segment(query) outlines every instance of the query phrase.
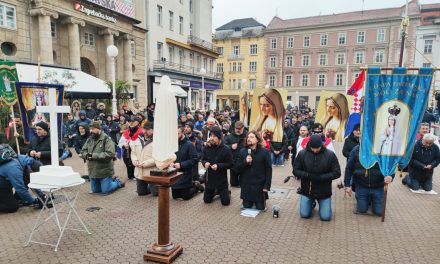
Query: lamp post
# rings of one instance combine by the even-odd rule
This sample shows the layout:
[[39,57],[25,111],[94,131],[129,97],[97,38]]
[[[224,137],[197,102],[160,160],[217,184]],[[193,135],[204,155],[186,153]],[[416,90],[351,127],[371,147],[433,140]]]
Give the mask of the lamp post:
[[202,75],[202,100],[201,98],[202,105],[202,109],[204,112],[205,108],[205,101],[206,99],[205,90],[204,75],[206,74],[206,70],[205,68],[201,68],[199,73]]
[[297,91],[295,92],[296,96],[296,104],[299,110],[299,92]]
[[111,45],[107,47],[107,55],[111,58],[112,68],[112,114],[115,115],[117,114],[117,101],[116,96],[115,77],[115,58],[117,57],[118,53],[118,49],[115,45]]

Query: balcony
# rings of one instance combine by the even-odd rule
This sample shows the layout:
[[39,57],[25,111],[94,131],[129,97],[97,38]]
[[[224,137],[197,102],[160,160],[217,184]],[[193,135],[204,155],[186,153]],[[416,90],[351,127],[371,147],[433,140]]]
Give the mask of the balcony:
[[[195,76],[202,76],[202,74],[200,74],[200,68],[192,67],[186,65],[175,63],[171,63],[166,61],[156,60],[153,63],[153,67],[154,71],[166,71],[184,74],[187,74]],[[203,76],[206,78],[211,78],[221,80],[223,79],[223,73],[220,73],[207,71]]]
[[229,54],[228,61],[237,61],[244,60],[244,57],[240,55],[235,54],[231,54],[230,56]]
[[217,49],[217,46],[216,46],[212,43],[204,40],[192,35],[189,35],[188,38],[188,44],[198,46],[196,47],[202,48],[209,51],[214,53],[218,55],[220,55],[220,54]]

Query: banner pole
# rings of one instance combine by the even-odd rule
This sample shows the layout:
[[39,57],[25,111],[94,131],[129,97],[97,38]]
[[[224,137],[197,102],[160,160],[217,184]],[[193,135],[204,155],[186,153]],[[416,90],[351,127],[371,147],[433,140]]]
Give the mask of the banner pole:
[[381,222],[384,222],[385,218],[386,206],[387,200],[388,184],[389,183],[385,183],[384,188],[384,197],[383,204],[382,215]]
[[10,108],[12,117],[14,132],[15,141],[16,141],[17,154],[20,154],[20,148],[18,140],[19,133],[18,135],[15,121],[15,117],[13,107],[13,105],[10,105]]

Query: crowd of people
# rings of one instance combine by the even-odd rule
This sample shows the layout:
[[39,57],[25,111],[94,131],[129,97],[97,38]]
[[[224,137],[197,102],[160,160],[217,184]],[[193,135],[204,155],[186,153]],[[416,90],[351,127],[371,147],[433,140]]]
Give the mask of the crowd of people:
[[[316,112],[304,104],[299,107],[287,106],[283,120],[283,140],[271,141],[255,130],[248,130],[249,125],[239,120],[239,113],[228,107],[221,111],[200,111],[179,113],[177,130],[178,150],[175,154],[176,158],[169,166],[183,173],[182,178],[172,186],[172,198],[188,200],[203,192],[203,201],[210,204],[218,194],[222,205],[227,206],[231,201],[230,186],[241,189],[242,207],[264,210],[272,182],[272,168],[291,163],[293,175],[300,181],[300,217],[311,218],[314,206],[319,205],[319,218],[328,222],[332,217],[332,181],[341,177],[341,169],[332,141],[326,134],[322,124],[315,122]],[[90,192],[108,194],[125,186],[125,178],[114,174],[114,163],[116,159],[123,159],[128,180],[136,180],[137,195],[158,195],[157,187],[142,180],[156,165],[152,156],[154,145],[154,103],[143,109],[136,103],[131,109],[125,103],[116,115],[107,114],[105,104],[99,103],[95,106],[90,103],[85,104],[85,110],[81,110],[81,105],[77,100],[72,106],[72,112],[67,114],[63,126],[63,140],[59,144],[58,154],[62,160],[69,157],[69,152],[72,148],[87,165],[87,170],[83,176],[90,179]],[[29,143],[23,137],[22,120],[15,115],[6,131],[0,150],[8,155],[0,155],[0,212],[15,212],[21,204],[41,207],[41,202],[33,197],[27,188],[29,172],[38,171],[39,166],[50,164],[50,155],[54,152],[50,148],[50,128],[48,123],[41,121],[35,125],[35,135]],[[382,175],[377,164],[371,168],[364,168],[359,160],[360,125],[358,124],[345,140],[342,155],[347,158],[344,181],[338,185],[342,188],[345,184],[345,191],[350,197],[355,191],[356,205],[355,213],[365,214],[371,204],[372,214],[381,215],[383,206],[384,185],[392,182],[394,175]],[[402,182],[415,190],[421,188],[427,191],[432,190],[432,174],[440,159],[439,143],[436,137],[429,133],[429,124],[423,122],[411,161],[408,166],[408,174]],[[37,190],[36,195],[45,195]]]

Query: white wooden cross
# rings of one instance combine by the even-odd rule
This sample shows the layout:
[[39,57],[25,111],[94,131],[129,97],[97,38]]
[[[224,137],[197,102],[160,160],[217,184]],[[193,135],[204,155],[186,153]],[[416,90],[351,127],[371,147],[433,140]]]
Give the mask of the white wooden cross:
[[56,88],[48,88],[49,100],[49,106],[37,106],[36,112],[41,113],[49,113],[50,121],[50,132],[51,161],[51,166],[59,166],[58,139],[58,121],[57,117],[58,117],[57,113],[69,113],[71,110],[69,106],[58,106],[57,103],[56,92]]

